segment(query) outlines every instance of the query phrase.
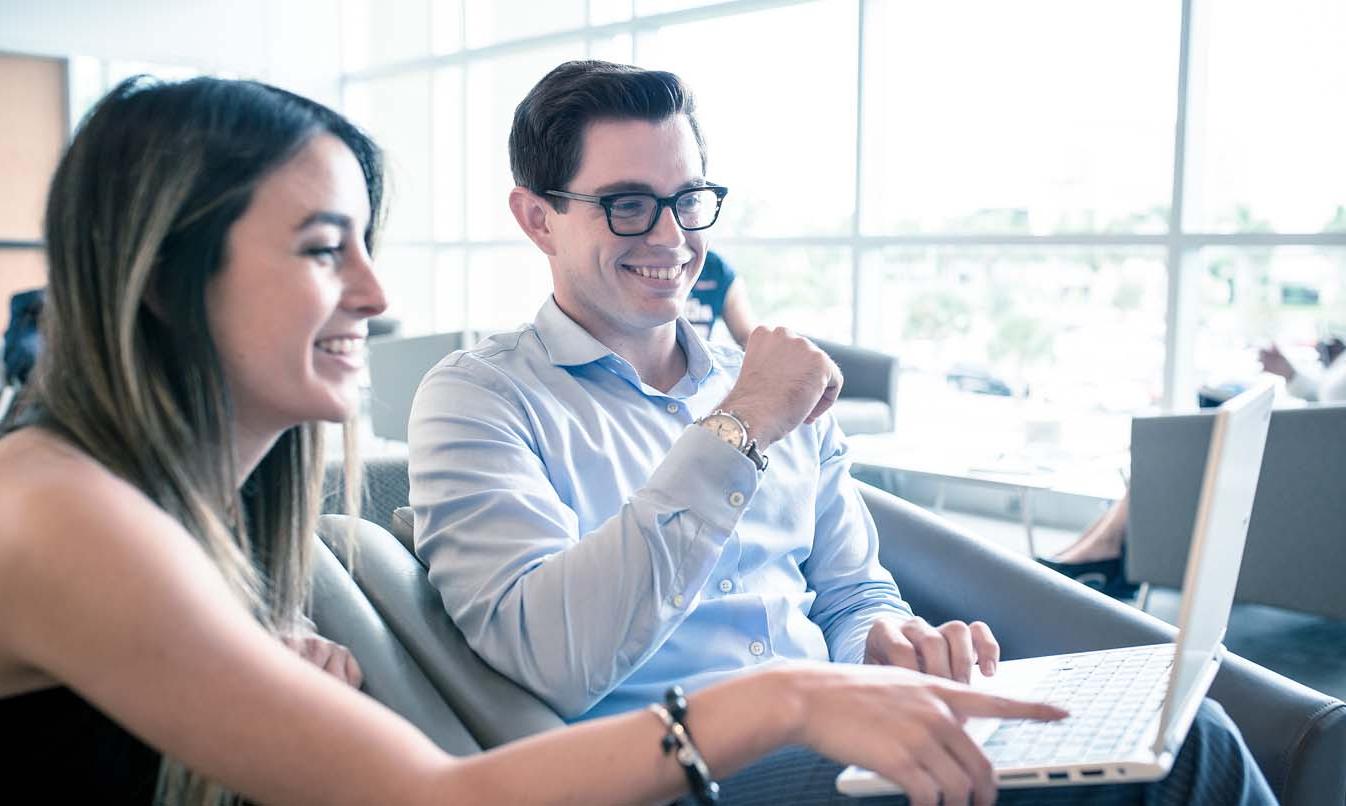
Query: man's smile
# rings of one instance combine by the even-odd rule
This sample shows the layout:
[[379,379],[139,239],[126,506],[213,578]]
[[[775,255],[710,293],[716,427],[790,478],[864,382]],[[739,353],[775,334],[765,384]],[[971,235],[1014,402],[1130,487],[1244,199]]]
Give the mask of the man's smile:
[[655,280],[674,281],[680,280],[686,271],[687,263],[672,265],[634,265],[620,264],[622,268],[635,273],[642,277]]

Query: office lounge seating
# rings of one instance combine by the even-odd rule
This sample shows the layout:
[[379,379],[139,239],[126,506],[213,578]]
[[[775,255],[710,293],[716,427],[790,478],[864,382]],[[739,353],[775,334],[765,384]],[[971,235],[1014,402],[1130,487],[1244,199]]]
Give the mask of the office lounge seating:
[[[446,751],[460,756],[479,752],[480,746],[426,675],[422,666],[413,658],[330,549],[321,543],[316,547],[312,616],[319,633],[350,648],[360,663],[364,678],[362,690],[409,721]],[[343,524],[328,524],[321,526],[327,540],[344,545]]]
[[[373,523],[386,525],[390,523],[395,509],[407,504],[409,492],[409,481],[407,471],[407,460],[404,452],[398,455],[372,457],[364,461],[361,488],[360,517]],[[342,459],[330,459],[326,465],[321,512],[329,514],[345,514],[344,468]]]
[[832,408],[832,412],[843,432],[848,435],[891,432],[894,428],[896,413],[897,387],[900,365],[896,356],[882,352],[820,339],[811,340],[831,357],[841,371],[845,379],[840,396]]
[[[881,536],[881,556],[915,609],[932,622],[981,619],[992,625],[1008,658],[1168,641],[1174,633],[1170,626],[1050,572],[1023,557],[984,542],[909,503],[864,484],[861,489]],[[410,553],[412,518],[408,507],[394,513],[395,536],[371,524],[360,524],[361,545],[356,558],[355,581],[392,632],[483,748],[561,724],[561,720],[543,703],[491,669],[472,652],[445,613],[418,560]],[[1286,804],[1346,803],[1346,704],[1237,657],[1229,657],[1211,692],[1237,722],[1278,797]],[[342,517],[324,518],[324,540],[341,533]]]
[[[467,750],[485,749],[562,725],[560,717],[540,700],[491,668],[475,654],[445,612],[438,592],[430,585],[423,566],[408,549],[384,529],[366,521],[357,520],[353,555],[347,540],[350,521],[346,515],[329,515],[321,517],[318,532],[326,553],[319,571],[336,579],[322,583],[320,591],[344,590],[354,599],[363,599],[369,606],[354,608],[360,621],[356,633],[331,631],[345,617],[334,595],[319,596],[313,617],[321,633],[350,647],[366,672],[366,690],[425,731],[424,723],[433,723],[438,733],[426,732],[450,753],[463,744],[456,728],[439,729],[445,710],[469,732],[473,743]],[[387,680],[404,670],[411,683],[397,686]],[[371,650],[376,672],[373,676],[361,647]],[[429,700],[431,687],[439,699],[420,713],[416,709]],[[369,630],[377,634],[374,638],[362,637],[360,645],[347,640]],[[384,701],[383,691],[394,699]]]
[[[1346,405],[1329,405],[1273,411],[1235,600],[1282,607],[1346,620]],[[1173,588],[1181,587],[1213,420],[1211,413],[1134,418],[1132,426],[1132,478],[1126,573],[1132,581]]]
[[[1273,411],[1226,645],[1249,658],[1328,693],[1346,697],[1346,405],[1331,405]],[[1178,593],[1183,578],[1199,491],[1201,469],[1209,446],[1212,416],[1207,413],[1136,418],[1132,427],[1132,482],[1127,544],[1126,576],[1145,585],[1145,609],[1171,621],[1176,619]]]

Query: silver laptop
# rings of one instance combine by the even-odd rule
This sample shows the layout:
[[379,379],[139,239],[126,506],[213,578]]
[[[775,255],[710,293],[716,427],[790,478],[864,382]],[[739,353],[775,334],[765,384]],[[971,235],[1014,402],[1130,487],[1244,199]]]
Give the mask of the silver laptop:
[[[972,686],[1018,698],[1050,702],[1067,709],[1071,716],[1054,724],[1021,720],[971,719],[965,727],[993,763],[1000,788],[1013,788],[1158,780],[1167,775],[1223,657],[1223,639],[1238,577],[1271,414],[1274,387],[1267,383],[1225,402],[1215,416],[1184,582],[1176,643],[1001,662],[997,675],[986,679],[973,670]],[[838,791],[855,796],[895,794],[900,788],[871,771],[851,765],[837,777]]]

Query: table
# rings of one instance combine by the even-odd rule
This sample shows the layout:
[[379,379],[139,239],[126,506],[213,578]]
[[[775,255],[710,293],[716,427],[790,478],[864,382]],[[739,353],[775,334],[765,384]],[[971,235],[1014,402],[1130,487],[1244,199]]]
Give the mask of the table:
[[938,481],[934,510],[943,511],[948,483],[972,485],[1007,491],[1017,495],[1029,556],[1037,557],[1033,528],[1033,498],[1044,491],[1114,500],[1125,494],[1125,486],[1117,469],[1121,466],[1116,457],[1106,459],[1066,460],[1060,457],[1051,465],[1027,460],[1035,451],[1027,450],[1015,457],[1001,452],[952,447],[938,448],[913,442],[894,433],[852,436],[847,439],[853,466],[879,474],[887,480],[888,489],[895,489],[894,478],[897,474],[916,474]]

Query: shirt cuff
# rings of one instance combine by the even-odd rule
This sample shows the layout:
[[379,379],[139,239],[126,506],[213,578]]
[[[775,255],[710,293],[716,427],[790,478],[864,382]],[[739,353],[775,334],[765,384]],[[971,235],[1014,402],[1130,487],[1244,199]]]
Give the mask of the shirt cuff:
[[733,530],[755,493],[758,485],[758,470],[751,460],[702,426],[692,425],[687,428],[652,474],[645,489],[665,500],[680,502],[726,533]]
[[875,621],[881,617],[893,617],[901,623],[915,617],[904,601],[902,606],[890,605],[868,612],[847,626],[844,636],[832,650],[832,662],[860,664],[864,662],[868,635]]

